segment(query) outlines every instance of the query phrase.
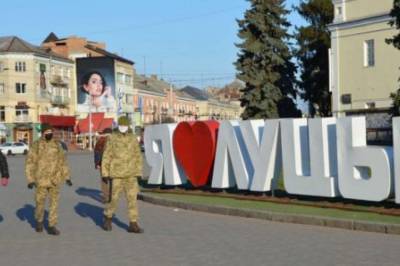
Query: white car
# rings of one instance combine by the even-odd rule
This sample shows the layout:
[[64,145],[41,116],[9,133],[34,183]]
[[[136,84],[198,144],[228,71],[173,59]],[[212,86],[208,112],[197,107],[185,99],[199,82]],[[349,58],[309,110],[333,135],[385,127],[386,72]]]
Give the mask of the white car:
[[8,143],[1,144],[0,147],[1,152],[6,155],[23,154],[27,154],[29,150],[29,146],[22,142],[6,142]]

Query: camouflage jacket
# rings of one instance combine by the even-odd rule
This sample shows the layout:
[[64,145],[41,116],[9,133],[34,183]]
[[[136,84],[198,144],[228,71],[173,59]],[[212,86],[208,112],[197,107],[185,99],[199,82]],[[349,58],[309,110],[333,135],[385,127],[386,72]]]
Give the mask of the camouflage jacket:
[[106,177],[115,178],[126,178],[138,176],[142,176],[142,156],[138,141],[134,133],[129,133],[125,134],[117,133],[113,133],[108,139],[106,143],[105,148],[102,159],[102,163],[101,168],[102,176]]
[[25,171],[28,183],[35,182],[37,186],[48,187],[57,186],[69,178],[70,174],[64,152],[57,141],[53,140],[47,142],[45,139],[40,139],[34,142],[27,155]]

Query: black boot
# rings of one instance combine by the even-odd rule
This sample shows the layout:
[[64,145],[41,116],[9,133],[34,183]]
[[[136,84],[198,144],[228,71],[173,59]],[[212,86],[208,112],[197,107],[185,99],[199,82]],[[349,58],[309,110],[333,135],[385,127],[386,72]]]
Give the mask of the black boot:
[[48,229],[48,234],[53,235],[60,235],[60,231],[54,226],[50,227]]
[[135,233],[139,234],[144,232],[145,231],[141,228],[139,226],[137,222],[130,222],[129,226],[127,230],[130,233]]
[[104,217],[103,229],[106,231],[111,231],[112,229],[112,218],[109,218],[105,216]]
[[36,221],[35,231],[39,233],[43,232],[43,222],[38,222]]

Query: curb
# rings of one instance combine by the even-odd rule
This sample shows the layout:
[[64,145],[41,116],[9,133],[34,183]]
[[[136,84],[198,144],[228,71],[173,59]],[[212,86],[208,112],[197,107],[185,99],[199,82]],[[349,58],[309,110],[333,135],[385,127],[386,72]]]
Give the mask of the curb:
[[288,214],[275,212],[251,210],[247,209],[238,209],[229,207],[217,206],[213,206],[194,203],[188,203],[157,197],[147,195],[143,193],[138,193],[138,199],[148,203],[168,207],[173,207],[188,210],[204,212],[216,214],[258,219],[276,222],[290,223],[307,225],[311,225],[344,229],[348,230],[379,233],[400,235],[400,224],[390,224],[367,222],[355,220],[338,219],[318,216],[314,216],[298,214]]

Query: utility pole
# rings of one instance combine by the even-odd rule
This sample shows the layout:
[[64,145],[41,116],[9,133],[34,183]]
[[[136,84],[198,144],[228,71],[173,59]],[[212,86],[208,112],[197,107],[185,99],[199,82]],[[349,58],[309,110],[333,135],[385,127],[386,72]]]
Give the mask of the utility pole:
[[145,77],[146,75],[146,56],[143,56],[144,64],[144,71],[143,72]]
[[161,59],[160,64],[160,75],[159,73],[160,77],[160,81],[161,79],[162,81],[163,71],[162,67],[163,69],[163,63]]
[[92,148],[92,99],[90,95],[88,96],[90,97],[89,104],[89,149],[91,152]]

